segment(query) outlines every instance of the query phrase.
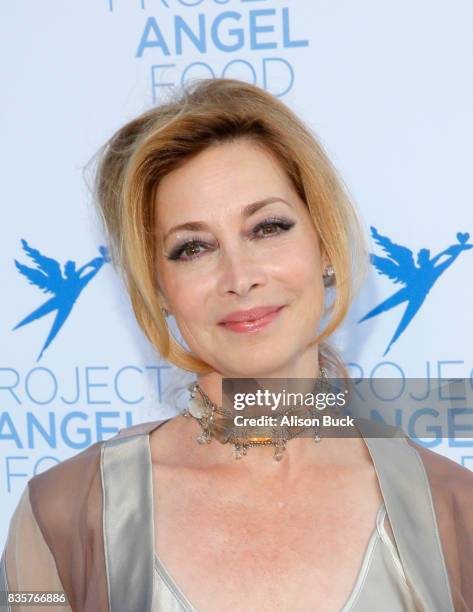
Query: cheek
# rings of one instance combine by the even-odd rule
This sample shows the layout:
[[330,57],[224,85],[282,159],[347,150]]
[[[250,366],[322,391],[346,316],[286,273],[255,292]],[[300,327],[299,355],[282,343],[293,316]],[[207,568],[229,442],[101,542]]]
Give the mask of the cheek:
[[285,276],[299,302],[299,309],[301,320],[308,321],[312,325],[314,317],[320,318],[323,312],[325,301],[325,289],[322,276],[323,273],[321,263],[319,251],[313,241],[306,240],[305,244],[301,243],[301,248],[296,251],[291,258],[286,259],[288,263]]
[[310,291],[313,293],[322,281],[322,272],[319,251],[314,246],[313,242],[301,243],[298,248],[288,252],[282,261],[282,265],[281,269],[284,269],[284,273],[286,277],[294,286],[304,290]]
[[201,320],[206,311],[206,288],[202,282],[197,282],[193,279],[187,278],[178,272],[173,271],[165,277],[165,287],[170,307],[175,317],[177,322],[182,322],[189,326],[194,322]]

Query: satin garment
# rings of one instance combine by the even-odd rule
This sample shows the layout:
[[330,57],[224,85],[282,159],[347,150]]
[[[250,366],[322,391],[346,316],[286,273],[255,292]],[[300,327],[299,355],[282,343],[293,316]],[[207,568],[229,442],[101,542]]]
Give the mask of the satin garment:
[[[400,439],[387,441],[374,438],[365,438],[376,468],[383,495],[383,503],[378,512],[376,524],[370,540],[352,592],[341,612],[377,612],[381,609],[386,612],[407,612],[422,610],[446,612],[453,609],[449,594],[448,579],[441,548],[436,537],[435,517],[429,496],[428,486],[421,473],[411,470],[404,471],[396,456],[389,457],[389,443],[394,449],[403,443]],[[109,524],[113,525],[112,508],[126,497],[130,482],[134,483],[135,493],[133,497],[142,500],[138,505],[141,509],[145,508],[149,526],[148,542],[154,542],[152,466],[150,462],[148,438],[135,437],[136,452],[130,449],[126,462],[129,472],[123,475],[123,450],[119,439],[116,446],[108,444],[102,463],[102,475],[105,485],[105,498],[110,500],[110,507],[105,506],[105,523],[110,512]],[[425,553],[429,562],[424,565],[430,579],[435,576],[438,583],[438,594],[431,589],[424,596],[433,603],[432,607],[416,607],[403,570],[403,564],[395,544],[389,536],[384,526],[386,517],[403,545],[404,557]],[[197,612],[152,548],[149,552],[153,560],[154,569],[152,578],[152,612]],[[391,479],[398,478],[398,472],[393,473],[390,461],[398,464],[393,468],[409,475],[405,484],[410,488],[415,500],[416,511],[422,513],[422,538],[420,551],[418,537],[419,522],[411,523],[400,510],[396,490]],[[118,552],[122,544],[123,529],[111,527],[105,535]],[[122,610],[118,598],[124,596],[124,592],[117,595],[117,610]],[[119,585],[121,573],[118,569],[115,584]],[[146,480],[140,479],[137,474],[148,474]],[[420,485],[414,482],[419,476],[422,480]],[[109,590],[113,601],[113,584]],[[391,512],[386,511],[387,499]],[[107,482],[110,490],[107,495]],[[110,572],[113,580],[114,570]]]
[[[180,612],[194,609],[157,556],[154,547],[155,538],[152,464],[149,434],[170,419],[139,424],[122,430],[107,441],[98,442],[75,456],[30,479],[12,519],[6,546],[0,564],[0,590],[65,590],[71,605],[55,609],[76,612]],[[469,543],[473,538],[470,534],[473,483],[470,471],[435,453],[414,446],[404,437],[374,437],[379,427],[357,421],[373,462],[383,498],[376,524],[351,594],[341,612],[412,612],[473,612],[470,575],[473,565]],[[393,540],[384,529],[385,521],[392,531]],[[35,608],[19,607],[18,612],[29,612]],[[451,574],[450,583],[446,560]]]

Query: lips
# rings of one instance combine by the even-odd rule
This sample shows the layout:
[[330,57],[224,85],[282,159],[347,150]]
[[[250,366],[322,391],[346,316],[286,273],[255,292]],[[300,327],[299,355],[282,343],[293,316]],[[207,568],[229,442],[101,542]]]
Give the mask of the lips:
[[[264,328],[277,318],[284,307],[284,306],[277,307],[267,307],[255,309],[248,311],[240,311],[230,314],[225,318],[232,320],[220,322],[220,325],[224,328],[233,332],[244,333],[250,333],[257,332]],[[241,320],[235,320],[238,316]]]
[[221,320],[218,324],[224,324],[236,322],[241,322],[254,321],[261,318],[282,308],[282,306],[266,306],[264,307],[259,307],[247,310],[234,311]]

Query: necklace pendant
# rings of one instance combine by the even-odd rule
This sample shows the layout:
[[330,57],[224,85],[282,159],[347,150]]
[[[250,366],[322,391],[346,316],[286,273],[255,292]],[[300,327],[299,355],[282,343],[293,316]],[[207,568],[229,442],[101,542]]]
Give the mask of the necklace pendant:
[[235,443],[233,452],[234,456],[235,459],[239,459],[246,455],[246,448],[242,447],[243,446],[239,443]]
[[207,444],[205,443],[210,443],[211,439],[211,435],[209,431],[207,430],[203,430],[197,439],[198,443],[202,445]]
[[274,455],[273,457],[275,461],[281,461],[283,456],[283,453],[285,449],[285,447],[281,447],[277,446],[275,448]]
[[202,418],[206,415],[204,415],[204,411],[201,404],[199,402],[195,397],[191,397],[191,398],[188,403],[187,408],[187,412],[192,416],[198,419]]
[[275,444],[275,448],[273,458],[277,461],[281,461],[284,452],[286,448],[286,439],[282,437],[277,437],[276,440]]
[[313,437],[315,443],[317,443],[321,442],[322,438],[319,435],[318,430],[316,430],[314,437],[314,439]]

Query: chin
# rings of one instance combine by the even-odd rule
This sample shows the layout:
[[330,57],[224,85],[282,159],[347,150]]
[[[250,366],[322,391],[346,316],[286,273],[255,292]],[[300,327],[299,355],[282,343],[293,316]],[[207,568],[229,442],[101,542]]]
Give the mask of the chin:
[[227,364],[226,371],[230,371],[234,373],[231,376],[227,375],[228,377],[241,378],[271,377],[275,371],[283,371],[287,365],[287,361],[279,359],[277,360],[274,359],[274,350],[267,357],[260,352],[257,354],[243,356],[241,361],[235,362],[231,364]]

